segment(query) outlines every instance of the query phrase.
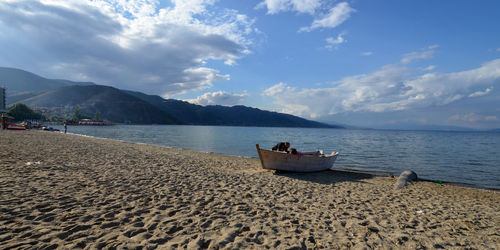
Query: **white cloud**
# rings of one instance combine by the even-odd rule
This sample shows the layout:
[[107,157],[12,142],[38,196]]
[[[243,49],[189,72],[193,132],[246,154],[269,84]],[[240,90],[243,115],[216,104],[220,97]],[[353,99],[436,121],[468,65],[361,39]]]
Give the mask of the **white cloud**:
[[369,56],[373,55],[373,52],[367,51],[369,52],[362,52],[361,55],[364,56]]
[[309,32],[321,28],[335,28],[350,18],[351,14],[356,11],[346,2],[341,2],[332,7],[331,6],[331,2],[319,0],[264,0],[257,5],[255,9],[266,8],[268,14],[277,14],[281,12],[295,12],[303,14],[303,13],[315,16],[311,26],[299,28],[299,32]]
[[[229,80],[231,76],[227,75],[223,75],[219,74],[217,70],[211,69],[212,68],[198,67],[200,68],[188,69],[185,70],[185,75],[180,82],[173,83],[170,87],[172,92],[180,94],[184,94],[189,90],[200,90],[204,89],[209,86],[211,86],[211,83],[220,80]],[[168,94],[164,94],[163,97],[168,99],[169,95]]]
[[483,91],[479,91],[469,94],[469,97],[478,97],[483,96],[491,92],[493,88],[494,87],[490,87],[488,88],[487,88]]
[[297,12],[302,13],[314,14],[315,11],[321,4],[320,0],[265,0],[256,6],[257,9],[262,8],[267,8],[267,14],[276,14],[280,12],[293,11]]
[[281,83],[275,85],[263,91],[262,95],[265,96],[275,96],[277,95],[291,93],[295,91],[296,89],[297,88],[290,87],[286,85],[287,84],[281,82]]
[[340,34],[336,37],[338,38],[329,37],[325,39],[325,40],[327,44],[325,47],[328,49],[332,49],[337,48],[337,46],[343,43],[348,42],[341,36],[344,34]]
[[401,63],[404,64],[408,64],[416,60],[424,59],[428,59],[433,57],[435,53],[434,49],[438,47],[432,46],[428,46],[430,47],[426,50],[418,52],[413,52],[405,54],[401,60]]
[[216,69],[204,66],[207,60],[220,60],[229,65],[235,64],[238,59],[248,54],[252,41],[250,37],[255,31],[253,26],[254,20],[234,10],[211,7],[217,0],[173,0],[171,6],[159,9],[157,0],[106,1],[102,0],[76,0],[72,1],[58,0],[33,1],[13,0],[0,2],[0,22],[2,55],[0,64],[18,67],[49,77],[91,81],[122,88],[135,89],[168,97],[175,94],[210,87],[215,81],[230,78]]
[[185,100],[187,101],[194,104],[203,105],[214,105],[233,106],[241,103],[241,101],[249,95],[245,94],[235,94],[227,93],[222,91],[219,91],[215,92],[209,92],[202,95],[194,99]]
[[422,69],[425,71],[431,71],[435,69],[437,67],[434,65],[430,65]]
[[318,19],[315,19],[312,24],[308,27],[303,27],[298,31],[303,32],[309,32],[316,29],[321,28],[334,28],[338,26],[348,19],[349,19],[351,14],[356,10],[351,8],[347,2],[342,2],[331,8],[328,14]]
[[385,112],[446,105],[468,97],[477,97],[487,94],[493,89],[492,85],[500,84],[500,58],[488,62],[474,69],[459,72],[447,73],[430,73],[414,76],[415,71],[404,64],[387,65],[372,73],[347,77],[333,83],[331,88],[312,88],[299,90],[284,83],[278,84],[267,89],[263,94],[274,99],[274,103],[296,115],[308,117],[312,114],[319,117],[342,113],[359,112]]
[[500,58],[486,63],[477,68],[465,71],[450,73],[429,73],[406,81],[405,84],[412,89],[405,94],[410,95],[414,95],[419,93],[425,95],[428,103],[441,104],[447,104],[442,100],[453,100],[457,96],[463,97],[474,94],[477,91],[492,84],[498,84],[500,79]]

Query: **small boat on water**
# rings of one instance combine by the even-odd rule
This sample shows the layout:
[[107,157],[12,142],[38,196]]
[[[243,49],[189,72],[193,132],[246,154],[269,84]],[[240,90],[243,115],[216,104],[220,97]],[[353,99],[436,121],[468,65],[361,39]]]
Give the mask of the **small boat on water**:
[[256,145],[257,150],[263,169],[270,169],[295,172],[313,172],[320,171],[328,169],[332,167],[339,153],[337,152],[333,152],[328,155],[324,155],[321,151],[307,152],[303,152],[300,154],[292,154],[284,152],[261,149],[257,143]]

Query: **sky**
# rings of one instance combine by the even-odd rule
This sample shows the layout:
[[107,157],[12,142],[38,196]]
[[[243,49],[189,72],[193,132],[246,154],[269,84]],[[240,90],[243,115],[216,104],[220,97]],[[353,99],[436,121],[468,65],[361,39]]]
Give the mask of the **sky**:
[[500,129],[500,0],[422,0],[418,1],[380,0],[327,1],[323,0],[174,0],[168,1],[146,0],[1,0],[0,5],[0,66],[18,68],[49,78],[85,81],[187,101],[202,105],[242,105],[291,114],[323,122],[375,128],[413,128],[429,126],[455,126],[479,129]]

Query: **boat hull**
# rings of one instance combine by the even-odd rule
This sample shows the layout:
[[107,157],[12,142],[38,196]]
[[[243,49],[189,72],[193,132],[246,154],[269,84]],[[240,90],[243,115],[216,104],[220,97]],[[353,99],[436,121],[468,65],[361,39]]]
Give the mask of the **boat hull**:
[[321,155],[321,156],[309,154],[305,155],[299,155],[289,154],[284,152],[272,151],[268,150],[260,149],[258,143],[256,146],[263,169],[269,169],[285,171],[296,172],[311,172],[322,171],[328,169],[332,167],[338,155],[338,152],[334,152],[329,155]]
[[26,130],[26,123],[22,122],[20,123],[7,123],[7,129],[12,130]]
[[7,127],[8,130],[26,130],[26,128],[24,127]]

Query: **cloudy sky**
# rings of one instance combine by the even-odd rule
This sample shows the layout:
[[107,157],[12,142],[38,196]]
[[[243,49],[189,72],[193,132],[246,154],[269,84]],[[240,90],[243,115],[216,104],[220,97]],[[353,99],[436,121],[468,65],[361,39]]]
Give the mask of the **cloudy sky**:
[[430,125],[459,126],[483,129],[500,128],[500,1],[446,0],[437,1],[363,0],[344,1],[308,0],[177,0],[166,1],[146,0],[1,0],[0,5],[0,66],[19,68],[50,78],[86,81],[188,101],[202,105],[244,105],[293,114],[309,119],[375,128],[414,127]]

